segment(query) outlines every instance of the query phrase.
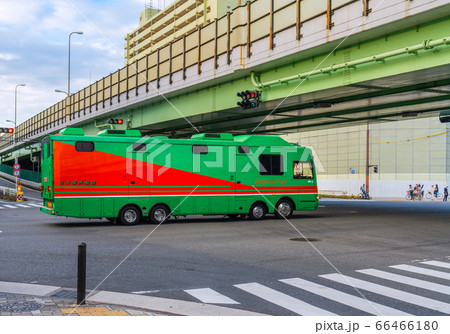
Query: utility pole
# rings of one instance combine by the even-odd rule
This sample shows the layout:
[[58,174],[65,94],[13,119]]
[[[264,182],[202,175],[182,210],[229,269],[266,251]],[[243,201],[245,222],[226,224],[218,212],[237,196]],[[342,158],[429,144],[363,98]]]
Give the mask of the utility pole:
[[366,133],[366,193],[369,194],[369,168],[370,168],[369,163],[370,155],[369,157],[370,144],[369,146],[370,135],[370,131],[369,122],[367,122]]

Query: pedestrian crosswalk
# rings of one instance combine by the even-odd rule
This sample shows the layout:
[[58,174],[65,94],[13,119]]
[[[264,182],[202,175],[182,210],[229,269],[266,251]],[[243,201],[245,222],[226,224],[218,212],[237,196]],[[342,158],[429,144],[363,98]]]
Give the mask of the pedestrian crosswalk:
[[11,210],[25,208],[29,209],[32,208],[37,208],[41,207],[41,205],[35,202],[31,203],[25,202],[23,204],[21,203],[12,202],[0,201],[0,210],[6,210],[10,209]]
[[300,315],[317,315],[321,316],[342,315],[351,315],[353,310],[357,310],[360,314],[389,316],[428,315],[439,315],[450,314],[450,284],[446,284],[446,280],[450,280],[450,261],[424,261],[413,265],[402,264],[390,266],[384,270],[380,270],[372,268],[357,270],[351,274],[332,273],[306,279],[298,277],[281,279],[274,282],[254,282],[235,284],[229,287],[189,289],[183,291],[198,301],[208,304],[232,305],[254,311],[259,311],[252,305],[246,305],[250,297],[260,301],[255,304],[267,303],[266,309],[270,309],[270,305]]

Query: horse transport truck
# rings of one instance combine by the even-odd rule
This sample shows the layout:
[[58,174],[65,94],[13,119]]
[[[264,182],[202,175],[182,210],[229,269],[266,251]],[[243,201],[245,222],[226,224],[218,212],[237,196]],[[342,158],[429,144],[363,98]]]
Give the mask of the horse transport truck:
[[134,225],[145,219],[157,225],[172,217],[194,215],[221,215],[249,217],[254,220],[264,219],[267,214],[273,214],[279,218],[289,218],[295,210],[315,210],[318,206],[317,183],[313,157],[310,149],[289,143],[277,136],[217,134],[211,133],[195,134],[189,139],[174,139],[162,136],[152,137],[142,137],[140,131],[109,129],[101,131],[95,136],[85,135],[82,128],[65,128],[57,134],[44,136],[41,141],[41,189],[43,200],[41,211],[51,215],[82,218],[105,218],[117,221],[125,225]]

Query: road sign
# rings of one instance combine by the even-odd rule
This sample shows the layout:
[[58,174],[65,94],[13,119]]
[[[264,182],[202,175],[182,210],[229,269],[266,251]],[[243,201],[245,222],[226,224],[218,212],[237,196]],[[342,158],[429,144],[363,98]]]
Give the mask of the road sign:
[[15,170],[19,170],[20,168],[20,164],[16,163],[17,164],[13,164],[15,165],[13,166]]
[[13,172],[13,176],[18,177],[20,177],[20,170],[14,170]]

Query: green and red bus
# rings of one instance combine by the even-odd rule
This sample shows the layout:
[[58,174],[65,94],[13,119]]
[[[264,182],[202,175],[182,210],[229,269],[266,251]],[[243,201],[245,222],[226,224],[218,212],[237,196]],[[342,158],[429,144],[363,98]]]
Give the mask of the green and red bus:
[[54,135],[47,135],[41,139],[41,186],[43,201],[42,212],[52,215],[82,218],[104,218],[115,220],[125,225],[134,225],[146,217],[153,223],[159,224],[172,217],[192,215],[212,215],[221,214],[233,217],[240,215],[256,220],[262,219],[268,214],[274,214],[279,218],[290,217],[295,210],[315,210],[318,206],[317,182],[311,149],[289,143],[277,136],[215,134],[207,133],[194,135],[189,139],[174,139],[166,137],[142,137],[140,131],[108,129],[101,131],[95,136],[86,136],[81,128],[67,128]]

